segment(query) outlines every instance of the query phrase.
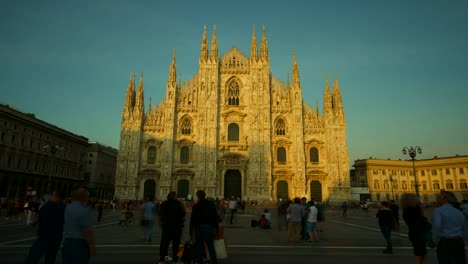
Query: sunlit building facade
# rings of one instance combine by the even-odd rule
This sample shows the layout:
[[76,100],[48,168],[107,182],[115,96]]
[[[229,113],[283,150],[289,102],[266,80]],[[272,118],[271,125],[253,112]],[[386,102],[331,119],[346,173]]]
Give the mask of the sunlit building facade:
[[203,189],[212,197],[238,197],[246,200],[273,201],[301,196],[332,202],[337,202],[349,199],[350,191],[348,150],[346,140],[346,123],[338,80],[334,78],[331,90],[327,79],[325,83],[323,110],[320,114],[319,107],[312,107],[303,100],[302,89],[296,55],[292,59],[292,81],[283,82],[271,74],[266,33],[264,28],[258,51],[255,29],[252,35],[250,57],[235,47],[218,57],[218,40],[214,29],[209,50],[206,29],[203,34],[197,73],[185,82],[177,81],[176,58],[174,50],[164,100],[158,104],[145,107],[142,73],[136,90],[135,75],[131,75],[127,90],[126,99],[122,114],[120,144],[116,177],[116,196],[121,199],[164,198],[170,190],[176,190],[181,198],[192,195],[199,189]]
[[[366,180],[370,191],[372,200],[375,201],[390,200],[391,199],[398,200],[403,193],[415,193],[415,180],[413,172],[413,165],[411,160],[386,160],[370,158],[371,159],[357,160],[354,163],[355,177],[360,183]],[[416,176],[421,200],[428,203],[436,201],[436,195],[443,189],[454,192],[458,199],[468,199],[468,155],[457,156],[415,160]]]

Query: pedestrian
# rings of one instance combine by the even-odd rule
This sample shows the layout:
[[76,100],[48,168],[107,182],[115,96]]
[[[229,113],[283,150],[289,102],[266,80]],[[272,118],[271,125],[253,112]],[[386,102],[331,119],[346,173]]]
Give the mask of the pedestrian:
[[206,199],[206,195],[203,190],[199,190],[196,194],[198,201],[193,207],[191,216],[190,221],[190,236],[192,241],[195,236],[197,253],[196,255],[198,264],[203,264],[204,244],[206,244],[210,258],[211,264],[217,264],[217,260],[216,253],[214,247],[214,230],[217,234],[219,230],[218,222],[219,223],[215,205]]
[[344,201],[341,206],[342,212],[342,217],[346,217],[347,215],[347,213],[348,205],[346,201]]
[[382,201],[381,203],[381,207],[376,215],[378,219],[380,230],[383,236],[386,241],[386,247],[387,248],[382,251],[384,254],[391,254],[393,253],[392,248],[391,236],[393,225],[393,223],[394,219],[393,214],[390,208],[390,203],[387,201]]
[[272,221],[272,217],[270,212],[266,209],[264,210],[264,214],[270,225],[271,225]]
[[315,202],[313,201],[309,201],[309,211],[307,221],[307,230],[309,234],[309,242],[317,242],[319,241],[317,229],[317,224],[318,210],[315,206]]
[[98,216],[97,218],[98,222],[101,222],[103,214],[103,204],[104,203],[100,202],[97,209],[98,209]]
[[408,227],[408,237],[413,247],[413,263],[418,264],[424,263],[424,259],[427,253],[426,248],[426,233],[432,228],[429,223],[426,217],[424,216],[422,204],[420,202],[418,197],[414,194],[406,193],[401,196],[401,205],[403,213],[403,219]]
[[242,214],[245,214],[245,209],[247,202],[244,200],[242,200],[241,205],[241,210]]
[[309,205],[307,202],[307,198],[305,197],[304,196],[301,200],[301,206],[303,207],[304,213],[301,219],[301,240],[305,240],[305,241],[309,239],[309,235],[307,231],[307,221],[309,210]]
[[287,208],[286,201],[281,201],[277,209],[278,215],[278,229],[280,232],[283,228],[287,229]]
[[35,264],[39,262],[43,255],[45,255],[45,259],[44,263],[49,264],[54,264],[56,261],[56,256],[62,241],[62,237],[64,218],[65,205],[61,199],[59,192],[53,192],[46,204],[42,206],[38,213],[37,220],[38,225],[37,228],[37,237],[30,249],[27,257],[25,261],[26,264]]
[[64,219],[64,230],[63,234],[64,240],[62,250],[62,264],[78,264],[89,263],[90,256],[95,256],[96,252],[95,242],[92,227],[94,223],[92,214],[90,209],[86,204],[89,199],[89,193],[87,189],[83,188],[79,188],[72,193],[72,203],[65,208]]
[[466,231],[466,225],[465,218],[462,212],[454,207],[452,204],[456,204],[457,200],[455,196],[452,192],[445,191],[441,191],[438,200],[440,207],[434,209],[433,218],[436,246],[437,244],[437,258],[439,264],[450,263],[464,264],[466,262],[465,243],[463,238]]
[[229,203],[229,207],[231,215],[230,220],[230,224],[233,224],[234,217],[236,212],[237,212],[238,205],[237,198],[236,200],[234,196],[230,199]]
[[393,214],[394,218],[394,220],[395,230],[399,230],[400,225],[399,220],[399,208],[398,204],[396,204],[394,200],[390,200],[390,208]]
[[167,200],[162,203],[160,209],[160,222],[162,229],[162,233],[160,245],[160,257],[159,259],[160,263],[164,263],[166,256],[168,256],[168,250],[170,242],[172,241],[172,258],[174,263],[178,262],[177,252],[178,252],[181,239],[182,230],[184,226],[185,216],[186,212],[181,202],[177,200],[177,196],[176,192],[172,191],[167,195]]
[[149,198],[148,197],[141,207],[142,209],[142,216],[141,225],[143,226],[144,232],[144,241],[148,243],[148,244],[152,243],[152,239],[154,231],[155,220],[156,212],[156,205],[155,205],[153,200]]
[[294,198],[294,203],[293,203],[288,207],[287,212],[289,214],[288,227],[288,240],[289,242],[293,242],[299,240],[300,238],[301,224],[302,218],[304,214],[304,210],[302,206],[301,205],[301,200],[299,197],[295,197],[297,198]]

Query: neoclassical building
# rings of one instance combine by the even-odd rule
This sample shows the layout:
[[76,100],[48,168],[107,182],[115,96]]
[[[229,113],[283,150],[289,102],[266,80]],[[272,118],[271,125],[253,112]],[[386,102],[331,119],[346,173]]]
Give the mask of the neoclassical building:
[[[415,193],[415,179],[411,160],[389,160],[371,158],[369,159],[357,160],[354,162],[355,174],[354,180],[356,185],[369,187],[372,200],[377,201],[388,200],[393,199],[398,201],[402,193]],[[415,161],[416,174],[421,200],[425,202],[435,202],[439,193],[443,189],[454,192],[458,199],[468,199],[468,155],[461,156],[460,155],[449,157],[435,157],[431,159],[423,159]]]
[[116,197],[123,199],[141,199],[145,197],[164,198],[170,190],[176,190],[181,198],[192,195],[199,189],[205,190],[210,197],[240,197],[246,200],[269,201],[304,196],[318,200],[337,202],[348,199],[350,194],[349,161],[346,139],[346,125],[338,79],[334,79],[331,92],[327,78],[325,83],[323,111],[312,107],[303,100],[298,64],[294,52],[292,68],[292,81],[283,82],[271,74],[265,27],[262,35],[259,52],[254,28],[252,35],[250,57],[234,47],[222,55],[218,56],[218,44],[215,27],[212,37],[210,51],[205,27],[202,40],[197,73],[184,83],[177,82],[176,57],[173,50],[164,100],[155,106],[149,105],[145,110],[143,80],[142,73],[136,90],[135,75],[131,74],[122,114],[120,144],[116,177]]

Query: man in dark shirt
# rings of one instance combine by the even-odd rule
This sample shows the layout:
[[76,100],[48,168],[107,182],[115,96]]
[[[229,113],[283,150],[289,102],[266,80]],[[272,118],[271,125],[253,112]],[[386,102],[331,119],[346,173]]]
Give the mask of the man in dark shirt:
[[214,238],[213,230],[218,231],[218,217],[215,204],[207,200],[205,192],[199,189],[196,194],[199,201],[193,206],[190,222],[190,235],[192,239],[195,233],[195,238],[197,250],[197,263],[201,264],[203,261],[204,242],[206,243],[208,250],[210,258],[212,264],[217,264],[216,251],[215,253],[214,245],[213,236]]
[[29,264],[38,263],[42,256],[45,254],[45,264],[51,264],[56,262],[56,255],[62,241],[62,234],[63,230],[65,205],[61,200],[61,198],[58,192],[53,192],[48,202],[40,208],[38,216],[38,224],[37,233],[38,237],[30,249],[25,263]]
[[398,204],[396,204],[394,200],[391,200],[390,203],[391,203],[390,208],[393,214],[395,221],[395,230],[399,230],[400,223],[399,222],[399,208]]
[[164,262],[165,258],[168,254],[168,250],[170,242],[172,241],[172,255],[173,261],[175,264],[178,260],[177,254],[181,238],[182,230],[184,226],[185,209],[181,203],[177,200],[177,196],[176,192],[172,191],[167,195],[167,200],[163,202],[160,208],[160,221],[162,229],[161,243],[160,250],[160,263]]

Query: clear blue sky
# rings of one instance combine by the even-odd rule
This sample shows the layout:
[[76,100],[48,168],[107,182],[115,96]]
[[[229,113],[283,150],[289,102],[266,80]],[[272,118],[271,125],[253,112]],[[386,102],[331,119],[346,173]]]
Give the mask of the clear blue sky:
[[204,23],[208,25],[210,38],[212,25],[216,23],[220,55],[235,45],[248,54],[252,24],[267,26],[272,73],[285,80],[291,67],[293,49],[297,50],[305,101],[314,105],[318,99],[322,107],[324,75],[338,73],[346,112],[350,160],[372,157],[387,158],[402,158],[401,147],[409,145],[422,146],[424,157],[468,154],[468,62],[468,1],[378,1],[143,1],[45,1],[1,1],[0,10],[0,101],[36,114],[39,118],[94,140],[118,147],[120,118],[130,71],[145,71],[145,98],[153,97],[153,103],[161,101],[164,94],[172,48],[176,48],[178,69],[184,81],[197,72],[200,45]]

